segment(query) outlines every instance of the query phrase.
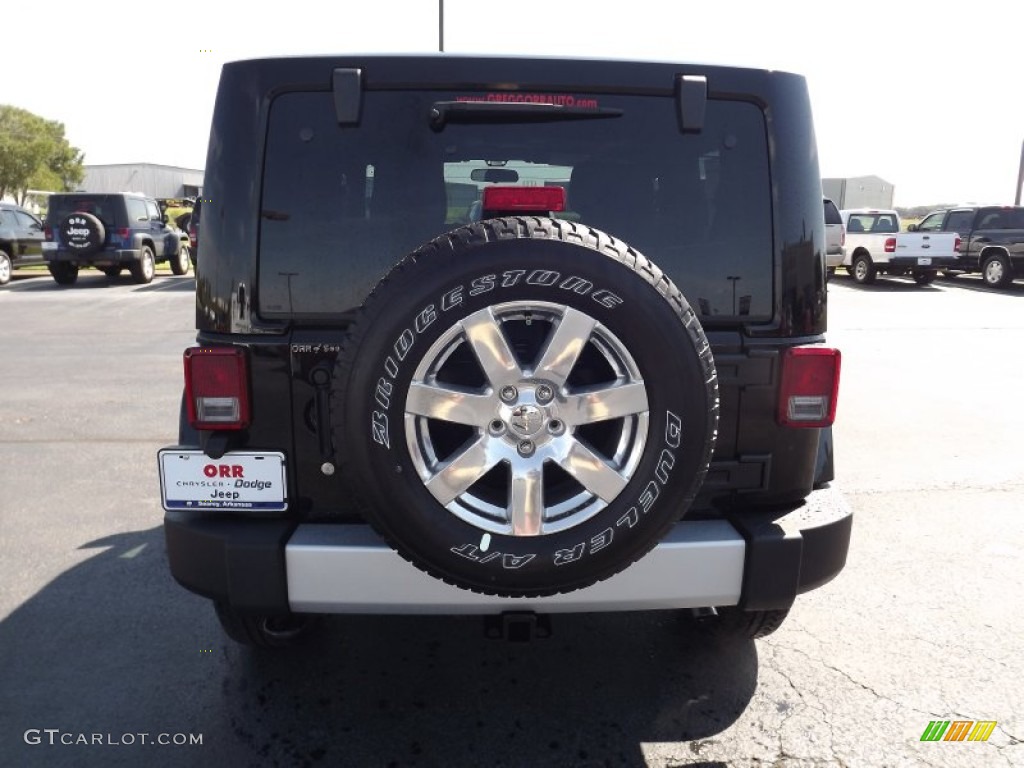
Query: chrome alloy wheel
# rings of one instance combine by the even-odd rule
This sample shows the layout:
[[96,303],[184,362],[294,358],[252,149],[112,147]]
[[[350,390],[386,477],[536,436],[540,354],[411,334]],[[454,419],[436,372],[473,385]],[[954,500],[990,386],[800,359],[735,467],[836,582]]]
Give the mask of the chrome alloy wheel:
[[414,466],[427,490],[451,513],[483,531],[514,536],[535,536],[567,530],[591,518],[622,492],[640,462],[648,435],[648,398],[645,384],[628,349],[610,330],[585,313],[564,305],[546,302],[518,301],[494,305],[473,313],[451,327],[430,347],[415,370],[405,404],[406,443]]

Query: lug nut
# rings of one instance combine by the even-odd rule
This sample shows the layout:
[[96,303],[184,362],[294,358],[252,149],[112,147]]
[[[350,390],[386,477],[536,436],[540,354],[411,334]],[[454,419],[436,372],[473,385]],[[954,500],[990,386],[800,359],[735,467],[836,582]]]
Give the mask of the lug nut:
[[551,387],[542,383],[536,389],[535,395],[538,402],[543,403],[550,401],[553,397],[553,391]]
[[514,402],[518,396],[518,392],[516,388],[510,385],[503,387],[500,391],[500,397],[504,402],[509,403]]
[[535,450],[535,444],[529,440],[524,440],[518,444],[518,451],[522,457],[527,457],[532,456]]
[[503,433],[505,429],[505,426],[503,421],[499,419],[493,419],[489,425],[489,432],[493,435],[499,435]]
[[552,419],[548,424],[548,429],[551,434],[561,434],[564,430],[564,423],[557,419]]

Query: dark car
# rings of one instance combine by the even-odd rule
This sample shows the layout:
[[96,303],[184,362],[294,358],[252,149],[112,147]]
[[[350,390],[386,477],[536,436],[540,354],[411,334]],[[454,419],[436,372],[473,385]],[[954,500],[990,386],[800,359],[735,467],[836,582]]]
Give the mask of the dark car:
[[178,443],[158,453],[169,569],[183,586],[212,600],[225,632],[241,643],[287,645],[317,613],[457,613],[490,615],[497,633],[528,634],[557,612],[671,609],[705,617],[721,630],[758,638],[778,628],[798,594],[827,583],[845,564],[853,514],[830,482],[840,353],[826,345],[825,227],[807,82],[790,73],[699,65],[519,58],[339,56],[228,63],[221,77],[205,176],[202,269],[197,281],[197,346],[186,348]]
[[986,284],[999,288],[1007,287],[1016,278],[1024,277],[1024,206],[962,206],[954,208],[932,212],[918,224],[910,226],[912,231],[931,232],[937,231],[956,232],[960,235],[960,258],[955,270],[947,270],[946,274],[951,276],[959,272],[980,272]]
[[44,235],[42,222],[34,215],[22,207],[7,203],[0,203],[0,286],[5,285],[10,281],[13,269],[25,266],[43,263],[42,250]]
[[52,276],[57,283],[67,286],[76,282],[81,267],[96,267],[112,278],[127,267],[136,283],[150,283],[154,277],[156,264],[169,261],[173,274],[185,275],[189,267],[189,248],[187,237],[169,224],[156,199],[129,193],[81,193],[51,194],[46,225],[46,241],[43,246],[45,259]]

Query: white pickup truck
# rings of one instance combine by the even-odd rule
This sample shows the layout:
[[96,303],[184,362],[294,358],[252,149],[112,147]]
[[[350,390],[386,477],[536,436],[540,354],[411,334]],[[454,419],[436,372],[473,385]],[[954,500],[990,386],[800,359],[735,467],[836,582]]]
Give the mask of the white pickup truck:
[[858,284],[872,284],[879,273],[900,276],[910,274],[918,285],[926,285],[932,282],[940,269],[956,268],[960,239],[956,233],[936,232],[900,232],[900,220],[896,210],[864,209],[845,209],[840,212],[846,232],[844,266]]

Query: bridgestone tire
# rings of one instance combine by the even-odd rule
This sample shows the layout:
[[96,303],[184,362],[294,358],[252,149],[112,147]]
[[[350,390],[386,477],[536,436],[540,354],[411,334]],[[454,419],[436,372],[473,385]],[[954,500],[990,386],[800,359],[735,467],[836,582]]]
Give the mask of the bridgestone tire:
[[341,482],[365,503],[365,517],[402,556],[437,578],[470,590],[505,596],[537,596],[573,591],[614,575],[650,551],[689,507],[707,471],[718,425],[718,388],[712,354],[698,319],[677,288],[655,265],[623,243],[586,226],[543,218],[508,218],[475,223],[438,238],[406,257],[377,285],[355,321],[333,379],[331,407],[335,445],[342,453]]
[[70,251],[78,256],[88,256],[100,250],[105,242],[106,234],[103,222],[92,214],[84,212],[74,212],[64,217],[60,225],[60,237],[65,247]]

